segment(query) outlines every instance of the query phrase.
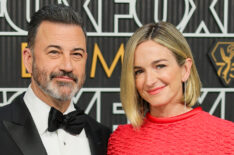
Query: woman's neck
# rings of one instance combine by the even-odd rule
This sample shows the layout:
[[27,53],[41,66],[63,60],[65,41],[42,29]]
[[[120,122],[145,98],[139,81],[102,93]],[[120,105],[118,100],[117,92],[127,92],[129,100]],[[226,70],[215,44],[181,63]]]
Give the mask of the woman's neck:
[[150,107],[150,114],[155,117],[161,118],[172,117],[179,115],[180,115],[189,111],[193,109],[191,107],[187,107],[187,106],[181,103],[174,103],[176,104],[171,105],[173,104],[167,104],[167,105]]

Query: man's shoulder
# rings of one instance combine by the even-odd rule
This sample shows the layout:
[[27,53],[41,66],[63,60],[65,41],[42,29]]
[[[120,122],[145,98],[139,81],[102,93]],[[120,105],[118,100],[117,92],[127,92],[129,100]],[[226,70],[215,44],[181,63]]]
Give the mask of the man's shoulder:
[[0,109],[0,120],[4,120],[10,118],[12,115],[13,111],[14,111],[16,106],[20,106],[18,105],[23,102],[23,98],[24,94],[25,93],[21,94],[15,98],[12,102],[4,106],[1,106]]
[[13,104],[11,102],[10,104],[0,107],[0,120],[6,120],[6,119],[11,117]]
[[0,120],[4,120],[9,117],[10,117],[11,110],[12,108],[11,109],[12,105],[11,104],[7,104],[9,105],[6,105],[2,107],[0,107]]

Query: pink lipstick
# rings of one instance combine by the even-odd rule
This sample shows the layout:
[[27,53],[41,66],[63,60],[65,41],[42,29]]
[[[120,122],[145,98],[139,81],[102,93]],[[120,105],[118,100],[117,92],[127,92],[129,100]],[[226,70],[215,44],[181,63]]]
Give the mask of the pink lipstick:
[[150,95],[154,95],[160,93],[158,92],[162,92],[160,91],[166,86],[161,86],[147,91]]

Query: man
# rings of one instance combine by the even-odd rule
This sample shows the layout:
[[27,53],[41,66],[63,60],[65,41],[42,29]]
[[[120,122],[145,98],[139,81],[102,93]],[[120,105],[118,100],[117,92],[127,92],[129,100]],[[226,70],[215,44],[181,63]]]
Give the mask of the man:
[[10,104],[4,107],[0,108],[0,149],[3,154],[10,155],[64,155],[83,154],[102,155],[106,154],[107,141],[108,141],[110,130],[98,123],[80,110],[77,106],[72,104],[71,99],[79,90],[82,86],[85,80],[85,68],[87,56],[86,47],[86,37],[83,25],[82,19],[79,14],[75,12],[72,8],[62,5],[50,5],[44,7],[33,15],[29,24],[28,37],[28,46],[23,53],[24,64],[28,72],[32,74],[31,83],[26,93],[19,96]]

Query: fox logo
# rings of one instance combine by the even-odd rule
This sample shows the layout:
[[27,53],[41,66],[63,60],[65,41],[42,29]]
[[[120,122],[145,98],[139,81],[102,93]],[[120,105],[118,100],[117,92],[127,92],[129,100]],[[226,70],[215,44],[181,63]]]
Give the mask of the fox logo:
[[234,78],[234,42],[218,42],[212,51],[210,55],[212,61],[216,69],[217,73],[217,74],[221,79],[223,82],[225,86],[230,86],[231,82]]

